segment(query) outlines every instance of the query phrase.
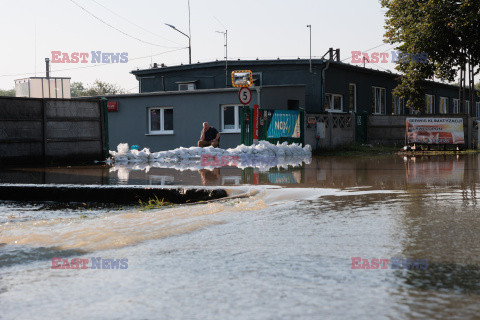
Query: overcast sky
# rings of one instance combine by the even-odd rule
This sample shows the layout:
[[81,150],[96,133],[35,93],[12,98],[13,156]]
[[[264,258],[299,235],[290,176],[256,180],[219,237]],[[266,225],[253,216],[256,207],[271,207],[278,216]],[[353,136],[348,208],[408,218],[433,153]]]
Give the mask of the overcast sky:
[[[169,23],[188,34],[188,0],[135,0],[26,0],[22,1],[9,1],[0,12],[0,24],[2,31],[2,47],[0,63],[0,89],[13,89],[15,79],[37,75],[45,76],[45,57],[52,58],[51,51],[61,51],[66,53],[99,51],[113,53],[128,52],[128,63],[103,65],[89,63],[52,63],[52,76],[66,76],[88,84],[98,79],[118,84],[131,92],[138,92],[138,81],[128,72],[138,68],[148,68],[152,61],[170,66],[188,62],[188,49],[177,49],[188,46],[188,38],[164,25]],[[309,31],[306,25],[312,24],[312,55],[320,57],[331,47],[342,49],[342,59],[349,58],[353,50],[363,51],[383,44],[384,11],[377,0],[352,1],[348,0],[327,1],[323,0],[246,0],[242,1],[220,0],[190,0],[191,12],[192,62],[220,60],[224,57],[224,35],[214,32],[228,29],[228,54],[230,59],[265,58],[286,58],[309,57]],[[391,52],[391,46],[385,44],[372,52]],[[378,68],[393,69],[393,64],[380,64]],[[102,23],[100,19],[114,28]]]

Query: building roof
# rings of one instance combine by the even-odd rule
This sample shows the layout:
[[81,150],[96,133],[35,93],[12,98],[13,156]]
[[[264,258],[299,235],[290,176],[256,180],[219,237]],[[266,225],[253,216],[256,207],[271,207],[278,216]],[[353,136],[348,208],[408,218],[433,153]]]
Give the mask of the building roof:
[[[198,70],[208,68],[225,68],[225,61],[215,61],[174,66],[134,70],[130,72],[137,77],[152,75],[160,73],[164,73],[189,70]],[[294,65],[309,66],[311,60],[307,59],[276,59],[274,60],[228,60],[228,64],[229,68],[237,68],[242,70],[261,65],[265,66],[286,65]],[[383,71],[336,61],[323,59],[312,59],[312,65],[317,66],[322,65],[328,62],[333,66],[357,72],[374,74],[391,77],[393,80],[403,76],[398,73]],[[429,80],[424,80],[424,83],[433,84],[451,88],[459,88],[453,84]]]
[[71,79],[71,77],[47,77],[49,78],[45,77],[30,77],[26,78],[22,78],[13,80],[16,82],[19,81],[26,81],[32,79]]
[[[227,88],[203,89],[188,90],[172,91],[161,91],[149,92],[137,93],[125,94],[103,95],[99,96],[79,97],[72,97],[72,99],[87,99],[110,98],[120,98],[137,97],[160,96],[178,95],[199,94],[207,94],[227,92],[238,92],[240,88],[232,88]],[[301,84],[294,84],[292,85],[276,85],[257,87],[260,88],[275,88],[298,87],[304,87],[307,85]],[[251,89],[254,91],[254,88]]]

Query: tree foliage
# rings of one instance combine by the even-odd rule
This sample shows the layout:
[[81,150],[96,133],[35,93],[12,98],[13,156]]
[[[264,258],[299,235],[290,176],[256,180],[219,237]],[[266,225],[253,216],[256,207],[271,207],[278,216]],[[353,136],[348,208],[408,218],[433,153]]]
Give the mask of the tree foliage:
[[0,96],[13,96],[13,98],[16,94],[15,89],[6,90],[0,89]]
[[90,96],[110,95],[115,94],[121,94],[125,93],[125,90],[116,84],[109,83],[98,80],[96,80],[93,84],[87,87],[86,88],[82,82],[72,82],[71,87],[71,97]]
[[381,0],[381,5],[386,9],[385,42],[398,45],[397,49],[404,53],[411,54],[428,53],[428,61],[424,63],[417,62],[413,60],[407,61],[400,60],[395,68],[403,73],[400,85],[394,90],[394,94],[402,98],[409,99],[406,106],[418,110],[423,106],[423,90],[421,86],[422,79],[431,79],[435,77],[452,82],[460,70],[470,64],[474,66],[474,73],[478,75],[480,58],[480,0]]

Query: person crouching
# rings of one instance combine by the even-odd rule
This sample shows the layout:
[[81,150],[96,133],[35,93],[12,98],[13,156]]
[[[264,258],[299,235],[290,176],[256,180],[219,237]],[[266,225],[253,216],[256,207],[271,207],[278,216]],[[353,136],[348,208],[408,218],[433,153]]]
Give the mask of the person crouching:
[[216,148],[219,146],[220,137],[220,133],[213,127],[212,127],[206,122],[203,123],[203,128],[201,132],[200,140],[198,142],[198,147],[203,147],[212,146]]

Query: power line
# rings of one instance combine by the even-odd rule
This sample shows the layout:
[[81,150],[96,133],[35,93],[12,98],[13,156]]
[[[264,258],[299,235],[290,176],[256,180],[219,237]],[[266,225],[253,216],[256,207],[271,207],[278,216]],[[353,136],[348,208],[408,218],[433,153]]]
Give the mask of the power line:
[[122,16],[116,13],[102,4],[95,0],[92,0],[92,1],[105,9],[110,12],[114,15],[122,19],[139,28],[153,35],[163,39],[170,42],[180,45],[180,44],[176,42],[166,38],[143,27]]
[[143,43],[154,46],[166,48],[173,48],[166,46],[160,45],[145,41],[141,39],[131,35],[117,28],[101,19],[95,15],[73,0],[70,0],[71,2],[96,19],[104,24],[117,31],[131,38]]
[[[86,66],[77,67],[62,69],[56,70],[52,70],[52,72],[59,72],[73,70],[81,69],[92,68],[109,65],[118,65],[118,63],[105,63],[103,64],[98,64]],[[151,55],[140,57],[132,58],[128,60],[130,61],[143,59],[161,55],[168,53],[174,52],[187,49],[185,46],[184,48],[182,48],[166,51]],[[10,74],[0,75],[0,77],[8,77],[19,76],[34,75],[35,73],[36,72],[32,72],[28,73]]]
[[[381,43],[383,44],[374,47],[367,50],[361,52],[368,52],[375,49],[380,47],[386,45],[386,43]],[[351,56],[345,59],[341,60],[341,62],[343,62],[352,58],[354,56]]]
[[215,16],[213,16],[217,21],[224,29],[229,29]]

